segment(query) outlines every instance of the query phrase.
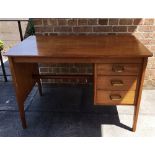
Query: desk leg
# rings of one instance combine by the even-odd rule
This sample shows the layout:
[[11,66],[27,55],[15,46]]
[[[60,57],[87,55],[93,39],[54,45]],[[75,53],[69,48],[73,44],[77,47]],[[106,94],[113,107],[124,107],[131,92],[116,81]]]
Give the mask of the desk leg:
[[43,94],[42,91],[42,87],[40,79],[37,79],[37,83],[40,96],[44,95]]
[[136,103],[134,111],[133,126],[132,131],[135,132],[136,130],[138,117],[140,105],[142,91],[144,79],[146,67],[147,65],[147,58],[144,58],[143,63],[143,64],[140,77],[141,77],[139,84],[138,94],[136,99]]
[[23,103],[21,99],[21,102],[19,97],[17,97],[18,106],[19,110],[20,117],[23,129],[27,128],[27,126],[25,116],[24,105],[24,101]]
[[24,103],[28,95],[37,81],[37,80],[32,78],[32,75],[38,73],[38,64],[34,63],[15,63],[12,57],[9,57],[9,61],[11,70],[12,76],[14,83],[16,94],[17,101],[18,105],[19,111],[20,116],[23,128],[26,128],[25,112],[24,109]]

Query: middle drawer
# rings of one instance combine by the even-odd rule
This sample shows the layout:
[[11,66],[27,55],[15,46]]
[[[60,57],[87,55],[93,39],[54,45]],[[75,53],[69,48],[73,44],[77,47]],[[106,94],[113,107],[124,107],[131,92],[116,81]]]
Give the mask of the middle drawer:
[[137,80],[137,76],[97,76],[96,81],[96,89],[101,90],[136,90]]

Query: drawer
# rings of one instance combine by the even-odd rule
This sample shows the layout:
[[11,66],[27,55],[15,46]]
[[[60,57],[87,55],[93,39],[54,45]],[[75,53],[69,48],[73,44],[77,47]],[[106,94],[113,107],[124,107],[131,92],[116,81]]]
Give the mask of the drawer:
[[107,90],[129,90],[127,91],[132,90],[136,90],[137,81],[137,77],[135,76],[97,76],[96,81],[96,89]]
[[99,75],[138,75],[138,74],[140,71],[141,64],[120,64],[113,63],[109,64],[96,64],[95,70],[96,68],[96,74]]
[[134,104],[135,92],[136,91],[108,91],[100,90],[96,90],[96,101],[95,101],[96,103],[94,104],[99,105],[126,105],[124,104],[128,105],[132,105]]

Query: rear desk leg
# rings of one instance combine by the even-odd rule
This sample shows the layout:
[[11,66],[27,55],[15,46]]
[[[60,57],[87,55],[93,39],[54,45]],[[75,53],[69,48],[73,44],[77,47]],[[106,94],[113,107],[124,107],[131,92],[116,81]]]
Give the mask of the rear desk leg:
[[24,103],[28,95],[37,81],[38,80],[36,80],[32,78],[32,74],[34,74],[38,73],[38,64],[34,63],[18,63],[14,62],[14,61],[13,57],[9,57],[9,61],[11,70],[12,76],[14,83],[16,94],[16,96],[18,104],[19,112],[23,128],[25,128],[27,127],[26,123],[24,107]]
[[37,79],[38,88],[40,96],[44,95],[43,94],[42,91],[42,87],[40,79]]
[[137,123],[139,111],[141,98],[142,91],[144,79],[146,67],[147,65],[147,58],[144,58],[141,72],[141,77],[139,85],[138,93],[136,101],[136,103],[134,111],[133,126],[132,131],[135,132],[136,130]]

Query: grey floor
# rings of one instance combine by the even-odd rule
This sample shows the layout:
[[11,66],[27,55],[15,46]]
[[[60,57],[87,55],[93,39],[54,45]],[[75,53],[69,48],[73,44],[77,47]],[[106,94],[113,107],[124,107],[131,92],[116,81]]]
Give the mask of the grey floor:
[[[27,129],[22,129],[19,117],[18,109],[16,101],[14,89],[11,81],[11,77],[9,75],[9,82],[4,82],[1,75],[0,84],[0,136],[3,137],[48,137],[97,137],[106,136],[110,137],[123,136],[155,136],[155,90],[143,90],[140,112],[137,129],[135,133],[131,132],[133,113],[133,106],[93,106],[93,89],[92,85],[86,85],[88,86],[80,85],[43,85],[43,95],[42,97],[39,95],[37,87],[34,88],[26,100],[25,105],[26,116],[28,127]],[[7,74],[10,74],[8,63],[5,63]]]
[[22,129],[18,114],[18,109],[16,103],[15,95],[13,87],[11,82],[7,83],[0,83],[0,90],[2,90],[0,94],[0,136],[87,136],[96,137],[101,136],[101,124],[115,124],[119,126],[126,127],[119,123],[119,118],[117,114],[117,110],[115,106],[113,107],[94,107],[92,97],[92,86],[86,86],[88,87],[80,86],[51,86],[47,85],[43,86],[43,90],[44,94],[41,98],[39,95],[36,86],[29,96],[25,104],[25,108],[28,127],[26,130]]

